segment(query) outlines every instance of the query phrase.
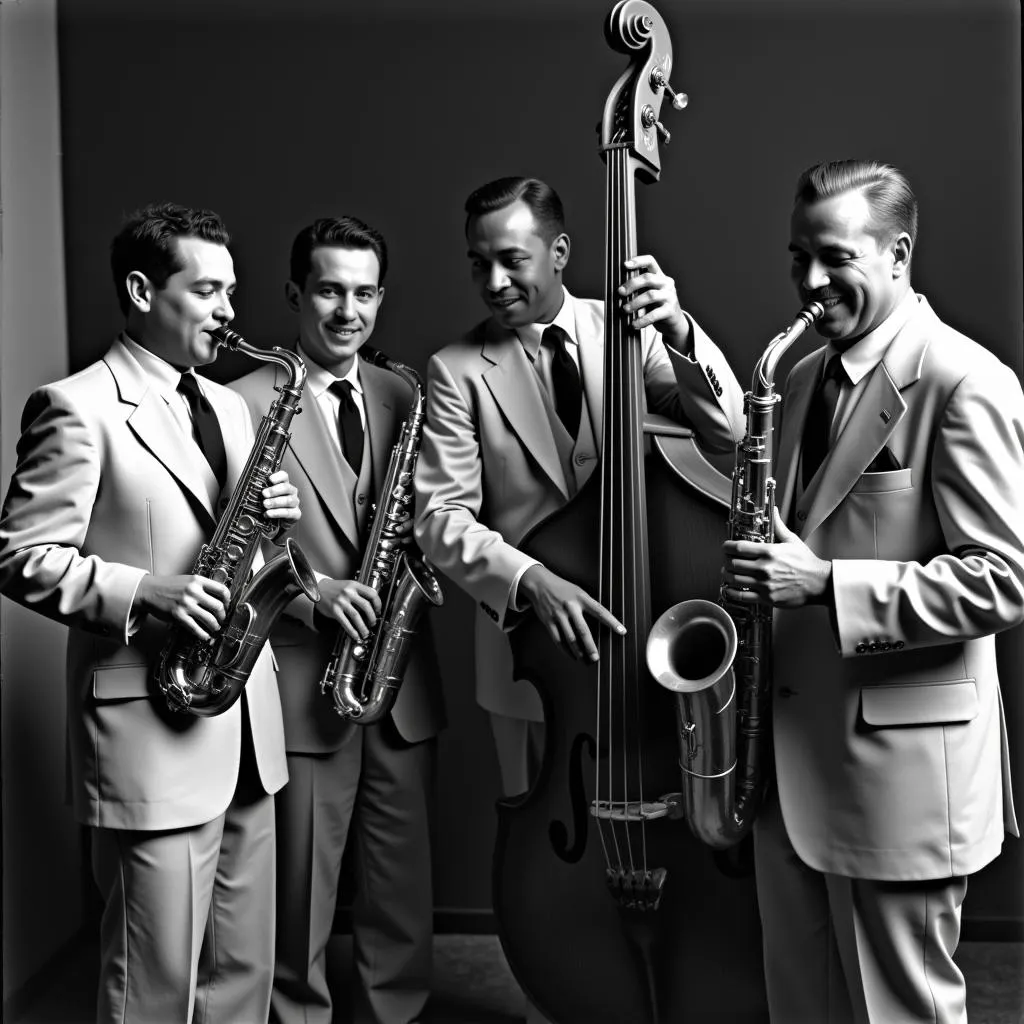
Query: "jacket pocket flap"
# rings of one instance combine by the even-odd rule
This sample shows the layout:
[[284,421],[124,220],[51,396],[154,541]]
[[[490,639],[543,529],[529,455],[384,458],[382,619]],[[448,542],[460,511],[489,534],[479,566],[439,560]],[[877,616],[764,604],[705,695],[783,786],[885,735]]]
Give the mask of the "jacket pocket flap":
[[852,493],[874,493],[899,490],[911,487],[912,483],[912,469],[908,467],[903,469],[879,472],[868,472],[861,475],[852,488]]
[[978,698],[976,682],[973,678],[947,682],[869,686],[861,690],[861,707],[863,719],[867,724],[877,726],[945,724],[968,722],[978,715]]
[[151,697],[151,691],[149,676],[149,666],[142,664],[137,665],[111,666],[95,669],[93,675],[93,697],[99,701],[127,700]]

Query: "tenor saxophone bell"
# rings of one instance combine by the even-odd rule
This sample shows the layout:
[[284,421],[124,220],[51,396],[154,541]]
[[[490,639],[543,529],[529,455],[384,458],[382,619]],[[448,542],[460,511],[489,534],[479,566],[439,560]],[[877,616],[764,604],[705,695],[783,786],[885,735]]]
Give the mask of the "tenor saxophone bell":
[[[719,603],[695,599],[674,605],[658,617],[647,639],[646,654],[648,669],[657,682],[675,694],[682,781],[681,805],[693,833],[710,847],[722,849],[736,844],[749,832],[763,798],[770,759],[770,722],[772,611],[761,605],[735,605],[721,594]],[[816,301],[802,308],[791,325],[772,339],[756,365],[751,388],[745,395],[746,433],[737,447],[729,522],[729,539],[772,543],[775,482],[772,476],[772,411],[779,400],[774,383],[775,370],[783,354],[825,311]]]

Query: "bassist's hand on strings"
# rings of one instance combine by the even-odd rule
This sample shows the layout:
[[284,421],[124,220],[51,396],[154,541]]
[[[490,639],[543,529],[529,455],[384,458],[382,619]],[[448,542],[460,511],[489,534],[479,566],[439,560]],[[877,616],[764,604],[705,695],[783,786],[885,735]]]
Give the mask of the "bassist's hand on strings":
[[625,270],[637,273],[626,280],[617,290],[622,298],[621,307],[625,314],[638,316],[631,324],[637,330],[651,325],[662,334],[666,342],[683,355],[691,356],[690,331],[689,323],[680,306],[674,279],[663,272],[652,255],[639,255],[624,261]]
[[577,660],[593,662],[598,660],[598,649],[584,616],[585,612],[593,616],[602,624],[622,635],[627,630],[609,611],[577,585],[556,575],[537,563],[527,569],[519,581],[518,594],[527,600],[555,643],[561,645]]

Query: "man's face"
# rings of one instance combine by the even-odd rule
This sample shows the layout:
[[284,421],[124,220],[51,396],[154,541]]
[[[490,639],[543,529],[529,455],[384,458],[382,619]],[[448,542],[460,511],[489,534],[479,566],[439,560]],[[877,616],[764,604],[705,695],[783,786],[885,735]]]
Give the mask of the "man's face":
[[157,287],[141,274],[138,278],[140,287],[132,291],[134,305],[141,315],[141,336],[136,339],[148,349],[180,369],[209,364],[216,359],[218,343],[207,332],[234,319],[231,299],[236,285],[232,258],[226,247],[194,237],[179,237],[174,242],[182,269],[171,275],[163,287]]
[[548,243],[541,237],[532,211],[524,202],[518,201],[504,208],[473,218],[467,226],[468,255],[471,262],[473,280],[490,312],[500,325],[512,328],[537,322],[551,322],[562,304],[561,273],[569,258],[569,238],[563,233]]
[[876,236],[869,203],[860,191],[852,190],[836,196],[796,206],[791,219],[792,278],[803,303],[816,300],[825,307],[825,315],[817,324],[817,332],[844,351],[884,321],[909,288],[910,238],[905,232],[886,242],[880,242]]
[[315,361],[339,377],[348,372],[358,350],[371,336],[385,291],[379,284],[380,266],[378,258],[372,249],[354,249],[335,246],[323,246],[314,249],[311,255],[311,268],[302,288],[292,281],[286,283],[286,297],[290,308],[299,315],[299,331],[302,347]]

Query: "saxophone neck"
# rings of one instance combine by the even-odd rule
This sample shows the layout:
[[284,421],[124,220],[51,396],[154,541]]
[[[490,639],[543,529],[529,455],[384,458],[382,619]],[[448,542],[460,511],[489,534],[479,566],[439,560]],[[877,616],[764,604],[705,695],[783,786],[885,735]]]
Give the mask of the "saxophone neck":
[[386,369],[402,378],[412,389],[414,396],[413,404],[408,417],[418,422],[422,418],[425,400],[425,390],[422,378],[416,370],[406,364],[393,359],[374,347],[365,344],[359,349],[359,353],[369,364]]
[[262,349],[249,343],[237,332],[223,325],[209,332],[227,348],[259,361],[275,363],[284,369],[290,379],[284,387],[297,398],[304,386],[307,374],[304,362],[296,352],[276,346],[271,350]]
[[810,302],[801,309],[792,323],[771,340],[756,365],[750,392],[754,398],[764,398],[774,394],[774,379],[778,364],[783,356],[805,331],[824,315],[824,307],[819,302]]

